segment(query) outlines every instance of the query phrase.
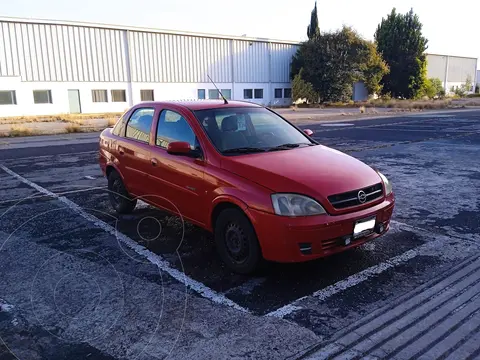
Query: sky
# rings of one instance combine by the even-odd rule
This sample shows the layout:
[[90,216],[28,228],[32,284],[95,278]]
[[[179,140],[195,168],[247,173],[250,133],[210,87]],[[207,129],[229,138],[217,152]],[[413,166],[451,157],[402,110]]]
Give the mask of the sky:
[[[83,0],[79,1],[65,0],[0,0],[1,16],[43,19],[79,21],[197,32],[299,41],[307,39],[306,31],[315,0],[169,0]],[[413,8],[423,24],[423,34],[428,40],[428,53],[435,53],[480,58],[480,44],[477,39],[480,31],[480,0],[458,0],[454,2],[445,0],[353,0],[333,1],[319,0],[317,4],[320,29],[324,31],[336,30],[345,25],[352,26],[365,38],[371,40],[380,21],[389,14],[393,7],[403,14]]]

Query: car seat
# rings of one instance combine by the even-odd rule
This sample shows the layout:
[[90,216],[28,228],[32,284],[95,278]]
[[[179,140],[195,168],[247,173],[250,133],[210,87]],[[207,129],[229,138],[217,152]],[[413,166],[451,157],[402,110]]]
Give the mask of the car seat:
[[233,115],[225,117],[222,121],[221,127],[222,133],[222,146],[223,150],[225,150],[242,147],[248,147],[249,143],[243,132],[237,132],[238,126],[238,120],[237,116]]

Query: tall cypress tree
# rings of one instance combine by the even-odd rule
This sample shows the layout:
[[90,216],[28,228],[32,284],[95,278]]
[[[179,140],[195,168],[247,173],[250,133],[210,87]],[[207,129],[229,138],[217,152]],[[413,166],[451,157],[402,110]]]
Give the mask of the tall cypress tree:
[[307,28],[307,35],[309,39],[313,39],[315,37],[320,34],[319,24],[318,23],[317,7],[317,3],[315,0],[315,4],[314,8],[311,13],[311,18],[309,26]]

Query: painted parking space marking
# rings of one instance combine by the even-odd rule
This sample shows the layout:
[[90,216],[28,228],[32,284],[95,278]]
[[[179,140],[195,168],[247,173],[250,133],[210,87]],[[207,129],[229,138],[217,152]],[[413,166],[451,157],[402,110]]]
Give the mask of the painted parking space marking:
[[[1,201],[0,200],[0,205],[2,204],[15,203],[15,205],[25,201],[43,198],[48,197],[52,197],[52,195],[40,191],[39,190],[40,194],[38,194],[22,198],[18,198]],[[85,189],[72,190],[61,192],[57,192],[53,193],[55,198],[56,197],[66,195],[79,193],[92,191],[97,190],[107,190],[107,188],[102,186],[100,187],[89,187]],[[0,165],[0,168],[4,169],[5,167],[2,165]]]
[[34,183],[11,170],[2,164],[0,164],[0,169],[41,193],[56,199],[78,214],[98,227],[111,234],[138,254],[142,256],[175,279],[197,293],[215,303],[231,307],[235,309],[246,313],[250,313],[250,311],[234,302],[223,295],[204,285],[204,284],[189,277],[183,272],[174,268],[162,257],[152,252],[129,237],[119,232],[115,228],[94,216],[87,213],[79,206],[75,203],[64,197],[56,194]]
[[[37,156],[17,157],[4,159],[0,160],[3,162],[10,161],[14,161],[16,162],[24,160],[36,159],[41,159],[54,157],[59,156],[75,156],[89,154],[98,154],[98,150],[95,150],[91,151],[87,151],[71,153],[62,153],[46,155]],[[1,150],[6,150],[4,149],[0,149]]]
[[[136,252],[141,255],[177,280],[183,283],[194,291],[216,303],[227,305],[241,311],[250,313],[252,311],[227,298],[229,292],[235,292],[245,288],[246,291],[257,286],[262,286],[262,278],[257,281],[251,280],[238,288],[234,288],[226,293],[219,293],[200,282],[187,276],[181,271],[174,268],[161,256],[152,252],[129,237],[119,232],[114,228],[96,217],[85,212],[80,206],[68,199],[62,196],[64,193],[55,193],[44,188],[38,185],[16,173],[5,166],[0,164],[0,168],[10,175],[40,192],[40,196],[47,196],[59,200],[81,216],[93,223],[93,224],[114,235],[121,241]],[[391,268],[402,264],[418,255],[419,249],[413,249],[402,254],[396,257],[352,275],[320,290],[316,291],[309,295],[304,296],[269,313],[263,316],[273,316],[282,318],[287,315],[303,308],[296,303],[306,298],[311,297],[324,300],[342,291],[358,284]],[[140,200],[137,205],[140,208],[152,207],[152,206]]]
[[[402,265],[420,255],[433,249],[442,249],[446,243],[452,242],[452,237],[443,235],[440,239],[429,242],[405,252],[376,265],[370,267],[322,289],[310,294],[297,299],[292,302],[265,315],[266,316],[272,316],[282,318],[298,310],[304,309],[299,305],[301,301],[310,298],[314,298],[319,301],[323,301],[339,293],[379,275],[388,270],[398,266]],[[405,227],[413,231],[421,233],[428,233],[428,231],[414,226],[392,220],[390,224],[400,227]],[[475,241],[466,239],[456,239],[463,241]]]

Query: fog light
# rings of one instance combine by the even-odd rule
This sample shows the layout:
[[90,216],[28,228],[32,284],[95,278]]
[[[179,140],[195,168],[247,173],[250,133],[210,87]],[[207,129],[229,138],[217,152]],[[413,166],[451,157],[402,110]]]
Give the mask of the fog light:
[[343,238],[344,245],[346,246],[350,244],[352,239],[350,236],[347,236]]
[[381,224],[377,224],[375,231],[378,235],[379,234],[383,233],[385,228],[383,223],[379,223]]

